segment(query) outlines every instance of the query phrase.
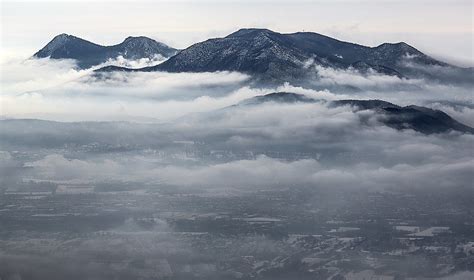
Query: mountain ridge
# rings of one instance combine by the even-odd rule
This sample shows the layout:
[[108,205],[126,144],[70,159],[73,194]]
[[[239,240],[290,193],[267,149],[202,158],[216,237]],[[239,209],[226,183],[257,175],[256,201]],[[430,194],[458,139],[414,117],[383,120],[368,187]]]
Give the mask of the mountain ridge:
[[[342,69],[352,68],[366,73],[369,69],[382,74],[403,77],[413,77],[418,72],[408,65],[403,64],[405,60],[424,66],[444,66],[455,67],[426,55],[417,49],[404,42],[392,43],[383,43],[374,47],[370,47],[343,41],[324,35],[312,32],[280,33],[268,29],[244,28],[220,38],[213,38],[194,44],[171,57],[164,62],[154,66],[145,67],[138,70],[148,72],[156,71],[175,72],[199,72],[234,71],[263,76],[265,79],[274,80],[297,78],[308,78],[309,68],[313,65]],[[111,68],[103,68],[98,71],[130,71],[126,69]]]
[[86,68],[106,62],[109,59],[113,59],[122,56],[127,59],[134,59],[147,58],[152,59],[157,56],[161,56],[167,58],[175,54],[178,50],[168,46],[165,44],[144,36],[130,36],[120,43],[114,45],[106,46],[100,45],[78,37],[64,33],[56,36],[40,50],[32,56],[36,58],[44,58],[49,57],[53,59],[75,59],[80,68]]

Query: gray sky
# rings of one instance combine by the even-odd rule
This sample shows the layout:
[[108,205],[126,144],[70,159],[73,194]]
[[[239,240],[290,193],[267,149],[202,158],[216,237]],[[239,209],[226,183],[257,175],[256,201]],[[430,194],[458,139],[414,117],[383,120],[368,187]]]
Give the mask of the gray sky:
[[449,1],[431,0],[403,0],[399,1],[377,0],[358,1],[354,0],[287,1],[111,1],[24,1],[1,1],[1,39],[3,52],[33,52],[45,45],[52,37],[60,33],[72,34],[104,45],[119,43],[126,37],[132,35],[145,35],[164,42],[178,48],[184,48],[193,43],[212,37],[220,37],[243,27],[263,27],[282,32],[312,31],[335,37],[339,39],[372,46],[385,42],[393,42],[404,41],[435,57],[462,65],[474,65],[473,50],[473,17],[474,9],[472,0],[453,0]]

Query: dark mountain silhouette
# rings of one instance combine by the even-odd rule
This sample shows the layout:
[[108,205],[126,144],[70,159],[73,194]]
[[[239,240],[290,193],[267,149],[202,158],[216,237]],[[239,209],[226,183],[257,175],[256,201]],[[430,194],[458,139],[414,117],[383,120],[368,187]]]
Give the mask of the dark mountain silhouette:
[[[399,130],[410,129],[426,134],[441,133],[452,131],[459,131],[465,133],[474,133],[474,129],[455,120],[445,113],[439,110],[435,110],[425,107],[412,105],[403,107],[381,100],[338,100],[327,103],[329,107],[350,106],[354,111],[365,110],[374,110],[380,117],[377,119],[382,123],[388,126]],[[311,98],[301,94],[286,92],[276,92],[265,95],[254,97],[240,102],[235,106],[255,106],[270,102],[279,103],[303,103],[326,102],[326,101]]]
[[378,120],[388,126],[399,130],[406,129],[411,129],[425,134],[440,133],[448,132],[453,130],[468,133],[474,133],[474,129],[455,120],[442,111],[420,106],[412,105],[403,107],[381,100],[340,100],[331,102],[331,106],[344,106],[348,105],[352,107],[356,110],[373,110],[383,115],[384,117]]
[[160,56],[167,58],[175,54],[177,50],[154,40],[143,36],[137,37],[129,37],[119,44],[111,46],[102,46],[74,36],[65,34],[61,34],[57,36],[33,56],[39,58],[49,57],[53,59],[75,59],[79,67],[84,68],[99,64],[111,59],[121,56],[127,59],[154,58],[156,56]]

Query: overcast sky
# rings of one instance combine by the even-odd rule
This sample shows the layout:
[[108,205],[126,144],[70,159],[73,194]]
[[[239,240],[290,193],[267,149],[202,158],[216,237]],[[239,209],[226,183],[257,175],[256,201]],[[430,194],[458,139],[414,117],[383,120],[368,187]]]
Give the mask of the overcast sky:
[[103,45],[119,43],[126,37],[132,35],[145,35],[164,42],[178,48],[184,48],[193,43],[212,37],[223,36],[243,27],[263,27],[282,32],[313,31],[341,39],[371,46],[375,46],[383,42],[393,42],[404,41],[427,53],[451,62],[464,65],[474,65],[473,52],[473,0],[453,0],[447,1],[427,0],[395,1],[377,0],[357,1],[353,0],[291,1],[109,1],[88,2],[84,1],[1,1],[1,32],[2,52],[33,52],[45,45],[52,37],[60,33],[72,34]]

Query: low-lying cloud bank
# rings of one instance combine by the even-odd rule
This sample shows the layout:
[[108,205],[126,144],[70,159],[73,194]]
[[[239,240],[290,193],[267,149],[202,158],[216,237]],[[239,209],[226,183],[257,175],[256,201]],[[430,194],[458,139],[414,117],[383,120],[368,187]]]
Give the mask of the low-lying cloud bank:
[[[365,187],[378,189],[389,188],[441,188],[470,187],[473,178],[472,171],[474,160],[470,157],[464,157],[460,159],[442,159],[437,162],[425,162],[418,164],[396,164],[392,166],[385,167],[372,163],[362,163],[346,166],[325,166],[314,159],[305,159],[293,161],[287,161],[271,158],[261,155],[252,160],[239,160],[212,165],[187,167],[183,166],[170,165],[159,167],[146,166],[142,161],[140,168],[130,169],[129,166],[112,160],[105,160],[98,162],[77,159],[69,160],[60,155],[54,154],[34,162],[27,163],[26,166],[34,169],[39,179],[76,182],[97,182],[111,180],[131,180],[189,186],[196,186],[204,188],[218,186],[224,188],[273,187],[282,187],[307,185],[327,188],[350,187],[358,188]],[[418,147],[403,147],[402,149],[412,150]],[[427,147],[430,150],[437,147]]]
[[73,81],[64,86],[46,91],[36,91],[13,95],[1,95],[4,116],[20,118],[24,117],[57,120],[84,121],[118,120],[167,119],[184,115],[188,113],[213,110],[231,105],[243,99],[253,96],[251,92],[231,92],[223,97],[211,96],[217,95],[219,87],[225,91],[227,87],[236,88],[239,83],[246,80],[246,76],[236,73],[223,73],[213,74],[209,73],[183,74],[156,73],[142,73],[128,75],[114,74],[105,80],[99,80],[81,77],[85,80]]
[[[445,84],[423,79],[409,79],[386,75],[370,71],[363,74],[353,69],[341,70],[313,66],[320,77],[309,82],[313,89],[294,86],[288,83],[278,87],[260,88],[251,83],[251,77],[240,73],[223,72],[211,73],[165,73],[161,72],[147,73],[140,72],[93,73],[94,68],[77,71],[72,60],[30,59],[13,57],[1,59],[1,113],[2,117],[21,118],[36,118],[66,121],[88,121],[119,120],[146,121],[168,120],[191,113],[209,111],[229,106],[251,97],[277,91],[288,91],[305,94],[315,98],[332,100],[345,98],[358,99],[381,99],[401,105],[417,104],[424,105],[434,101],[454,101],[472,106],[471,87],[464,85]],[[162,59],[150,60],[128,61],[120,57],[106,63],[135,67],[139,67],[160,63]],[[460,116],[464,113],[458,110],[456,114],[466,121],[473,118]],[[439,103],[437,108],[444,109],[444,103]]]
[[[472,150],[474,139],[473,135],[454,133],[427,136],[413,131],[399,131],[383,126],[366,126],[360,123],[356,114],[345,111],[340,108],[320,110],[309,105],[278,106],[274,104],[254,108],[255,112],[243,111],[221,116],[215,121],[209,120],[168,126],[164,128],[155,125],[138,128],[133,124],[116,126],[112,123],[96,125],[92,124],[63,124],[57,127],[46,124],[43,130],[40,123],[26,133],[14,134],[10,128],[3,127],[3,131],[14,144],[35,147],[42,157],[26,161],[21,165],[11,163],[17,159],[8,152],[2,153],[4,165],[16,166],[24,179],[35,179],[61,182],[95,184],[101,182],[117,181],[134,182],[141,184],[165,184],[200,187],[204,190],[210,186],[223,188],[272,187],[282,187],[306,185],[333,188],[341,187],[400,188],[418,187],[425,188],[438,188],[471,187],[473,178],[472,172],[474,165]],[[24,124],[14,123],[15,130],[24,131]],[[325,116],[331,115],[329,124],[324,122]],[[8,147],[5,136],[2,146]],[[28,126],[30,121],[22,121]]]

